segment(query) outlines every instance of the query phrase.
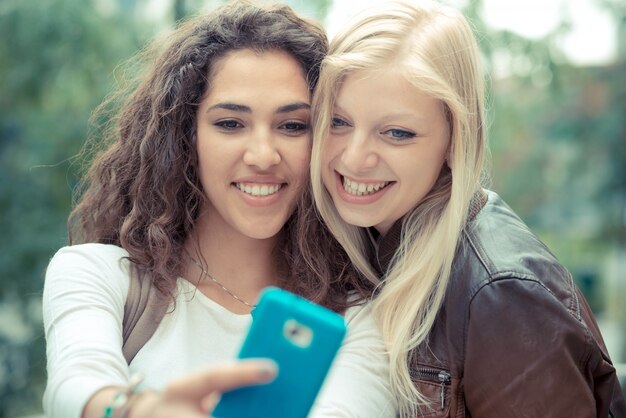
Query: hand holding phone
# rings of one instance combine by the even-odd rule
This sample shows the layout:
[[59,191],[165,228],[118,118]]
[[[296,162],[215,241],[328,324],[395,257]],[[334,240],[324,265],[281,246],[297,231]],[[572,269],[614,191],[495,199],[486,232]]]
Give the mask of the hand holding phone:
[[245,340],[239,354],[239,358],[270,358],[278,364],[278,373],[274,381],[268,384],[241,388],[223,394],[212,415],[217,418],[241,418],[254,417],[291,418],[306,417],[313,403],[346,333],[346,327],[342,316],[307,300],[281,289],[271,287],[264,290],[255,309],[252,314],[253,320]]

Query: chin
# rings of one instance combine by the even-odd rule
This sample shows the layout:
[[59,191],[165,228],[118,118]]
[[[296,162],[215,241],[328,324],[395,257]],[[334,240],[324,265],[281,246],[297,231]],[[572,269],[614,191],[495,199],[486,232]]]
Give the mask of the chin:
[[280,230],[272,233],[264,233],[252,234],[248,234],[249,237],[253,239],[262,240],[271,239],[275,237],[279,234]]
[[280,233],[284,226],[284,222],[279,225],[260,225],[258,224],[248,228],[241,230],[242,233],[250,238],[255,239],[261,240],[273,238]]
[[369,218],[371,217],[360,216],[349,209],[343,211],[340,210],[339,213],[343,221],[350,225],[360,227],[366,228],[371,227],[377,224],[376,220]]

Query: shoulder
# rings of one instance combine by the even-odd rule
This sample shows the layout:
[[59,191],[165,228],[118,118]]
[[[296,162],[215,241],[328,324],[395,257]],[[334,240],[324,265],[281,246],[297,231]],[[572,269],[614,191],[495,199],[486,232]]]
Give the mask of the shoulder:
[[96,267],[117,268],[121,268],[124,261],[128,254],[123,248],[117,246],[104,244],[89,243],[85,244],[61,247],[51,259],[47,271],[61,268],[72,267],[86,267],[91,266]]
[[350,307],[344,312],[344,317],[346,324],[350,325],[354,323],[358,323],[365,322],[372,320],[372,301],[367,301]]
[[45,279],[45,289],[63,286],[67,288],[71,285],[73,289],[84,286],[95,289],[120,291],[125,295],[128,289],[129,279],[129,267],[128,254],[123,248],[112,245],[90,243],[63,247],[53,256],[46,270]]
[[370,301],[348,308],[344,315],[345,322],[348,330],[348,339],[377,341],[382,339],[382,335],[376,321],[373,311],[373,302]]
[[489,192],[487,202],[477,215],[467,225],[462,234],[461,243],[465,252],[465,256],[476,257],[491,276],[495,277],[509,270],[519,272],[531,273],[539,267],[553,266],[563,270],[556,258],[545,245],[529,228],[509,206],[495,192]]
[[516,279],[536,284],[559,297],[573,297],[574,285],[570,274],[547,247],[496,193],[489,191],[487,203],[471,222],[469,222],[462,235],[454,267],[455,271],[472,271],[475,282],[473,286],[475,291],[484,286],[499,280]]
[[465,315],[478,307],[478,300],[482,308],[496,313],[501,307],[508,309],[511,304],[519,304],[531,297],[567,312],[572,317],[580,320],[581,302],[571,275],[544,244],[496,193],[489,192],[487,202],[477,215],[468,223],[462,234],[452,268],[446,303],[447,307],[456,311],[463,310]]

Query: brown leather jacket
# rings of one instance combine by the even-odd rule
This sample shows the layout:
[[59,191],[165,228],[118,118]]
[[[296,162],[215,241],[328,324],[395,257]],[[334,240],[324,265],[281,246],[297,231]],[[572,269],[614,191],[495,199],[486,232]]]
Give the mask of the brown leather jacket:
[[[428,340],[413,352],[411,372],[416,386],[431,402],[430,406],[422,406],[422,417],[437,417],[513,418],[518,417],[555,418],[626,417],[626,404],[613,366],[590,308],[567,271],[502,200],[494,192],[488,192],[475,201],[455,258],[447,294]],[[399,243],[401,224],[400,220],[379,243],[377,261],[379,270],[384,272]]]

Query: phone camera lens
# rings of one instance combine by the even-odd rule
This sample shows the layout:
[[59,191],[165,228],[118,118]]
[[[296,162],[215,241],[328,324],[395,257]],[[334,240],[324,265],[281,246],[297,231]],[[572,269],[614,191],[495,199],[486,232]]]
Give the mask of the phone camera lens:
[[313,333],[311,329],[305,325],[300,323],[294,319],[290,319],[284,323],[283,332],[284,337],[292,344],[301,348],[305,348],[310,345],[313,337]]

